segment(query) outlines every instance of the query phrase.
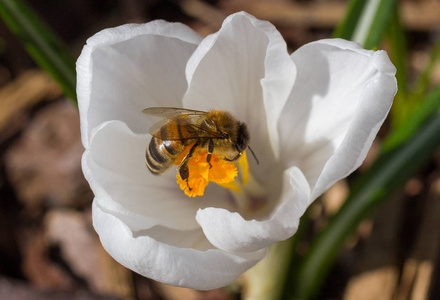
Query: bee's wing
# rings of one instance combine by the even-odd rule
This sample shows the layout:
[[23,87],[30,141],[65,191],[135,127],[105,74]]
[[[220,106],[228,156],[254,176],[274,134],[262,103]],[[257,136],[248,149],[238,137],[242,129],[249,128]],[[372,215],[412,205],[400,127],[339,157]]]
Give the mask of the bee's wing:
[[167,118],[163,118],[158,121],[151,126],[148,131],[152,136],[154,136],[158,138],[160,138],[160,137],[157,133],[159,129],[160,129],[167,124],[166,123],[170,120]]
[[186,109],[182,108],[166,107],[151,107],[143,110],[142,112],[145,114],[164,118],[169,119],[182,115],[195,115],[200,116],[206,114],[206,112],[202,111]]
[[161,121],[157,126],[156,124],[148,131],[151,135],[159,139],[166,140],[185,140],[189,139],[210,138],[221,138],[220,134],[215,132],[203,129],[193,124],[180,125],[181,131],[184,134],[181,134],[177,131],[160,131],[158,130],[165,124]]
[[[147,114],[162,117],[162,119],[157,122],[149,129],[149,133],[157,138],[164,140],[181,140],[186,139],[209,138],[219,138],[220,134],[216,132],[200,126],[200,120],[202,116],[206,114],[206,112],[200,111],[177,108],[168,108],[157,107],[145,109],[143,112]],[[178,121],[178,125],[175,130],[158,131],[171,120]],[[176,130],[178,126],[181,130]]]

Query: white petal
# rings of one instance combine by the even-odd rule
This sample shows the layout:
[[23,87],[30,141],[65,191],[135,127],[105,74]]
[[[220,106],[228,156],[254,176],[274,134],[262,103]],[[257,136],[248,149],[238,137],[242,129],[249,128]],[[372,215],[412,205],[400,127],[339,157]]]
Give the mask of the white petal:
[[131,229],[136,231],[149,228],[156,225],[161,225],[169,228],[183,230],[192,230],[200,227],[195,220],[196,209],[215,204],[224,207],[229,207],[223,193],[210,193],[209,201],[204,197],[189,198],[180,190],[176,181],[176,170],[170,170],[159,176],[152,175],[145,164],[145,150],[150,139],[149,135],[141,135],[135,134],[123,123],[119,121],[105,122],[93,132],[90,146],[83,156],[83,171],[101,207],[107,211],[117,216],[125,222]]
[[395,77],[395,69],[384,51],[366,51],[357,44],[343,40],[335,39],[315,42],[304,46],[291,55],[296,65],[298,74],[290,98],[283,111],[279,125],[281,140],[283,147],[282,158],[286,166],[298,165],[304,173],[312,189],[312,200],[317,197],[335,182],[349,174],[361,164],[376,134],[388,113],[397,89]]
[[[95,200],[93,204],[93,224],[105,249],[113,258],[126,267],[142,275],[167,284],[203,290],[208,290],[224,286],[230,283],[264,256],[265,251],[242,254],[234,254],[215,249],[203,251],[187,248],[183,248],[179,241],[174,241],[175,246],[167,244],[147,235],[134,235],[128,227],[119,219],[101,209]],[[185,237],[192,238],[194,232],[181,232],[181,241],[185,242]]]
[[[250,128],[252,144],[267,146],[270,152],[277,156],[279,143],[278,134],[276,127],[278,118],[290,92],[295,78],[296,70],[288,54],[285,42],[274,26],[268,22],[259,20],[248,14],[241,12],[230,16],[225,20],[219,32],[208,37],[203,40],[189,61],[186,70],[189,88],[183,102],[186,107],[204,110],[218,108],[229,111],[235,115],[239,120],[245,122]],[[266,157],[266,152],[261,149],[261,155]],[[272,145],[266,145],[269,139]]]
[[[396,92],[396,83],[395,78],[382,74],[372,81],[365,90],[358,108],[355,113],[353,120],[342,142],[333,156],[328,159],[318,179],[312,194],[312,199],[316,199],[320,195],[337,181],[347,176],[361,165],[367,154],[375,137],[386,117],[390,108],[392,100]],[[383,101],[371,106],[371,99],[382,99]]]
[[137,133],[145,132],[153,122],[140,112],[145,108],[152,106],[181,106],[181,100],[187,87],[184,72],[187,61],[201,39],[197,34],[183,24],[174,24],[163,21],[156,21],[141,25],[131,24],[104,30],[89,38],[77,62],[77,90],[81,122],[81,128],[83,145],[87,148],[89,143],[89,137],[92,129],[101,123],[108,120],[121,120],[125,122]]
[[230,252],[244,252],[255,251],[266,247],[275,242],[284,240],[295,234],[299,224],[299,219],[305,211],[309,204],[310,189],[304,176],[298,168],[294,167],[284,172],[281,197],[279,205],[268,219],[263,221],[251,220],[245,220],[239,213],[232,213],[224,209],[212,208],[207,208],[199,210],[196,217],[204,232],[209,241],[215,246],[223,250]]

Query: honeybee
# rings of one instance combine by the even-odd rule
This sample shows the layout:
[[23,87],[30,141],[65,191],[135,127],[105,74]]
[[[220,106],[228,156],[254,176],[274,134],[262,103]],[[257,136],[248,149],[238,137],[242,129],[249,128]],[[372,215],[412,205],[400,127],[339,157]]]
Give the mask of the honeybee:
[[[187,147],[191,147],[188,154],[184,158],[178,167],[178,171],[182,179],[188,183],[189,171],[187,163],[192,156],[195,150],[199,147],[207,147],[207,163],[212,167],[210,161],[213,152],[224,154],[226,161],[237,161],[249,145],[249,133],[246,124],[237,120],[228,112],[216,109],[208,112],[188,109],[167,107],[152,107],[143,110],[144,114],[163,118],[152,126],[149,131],[152,137],[146,152],[146,164],[148,168],[153,174],[158,175],[164,172],[173,164],[176,159]],[[252,150],[251,151],[258,164],[258,162]]]

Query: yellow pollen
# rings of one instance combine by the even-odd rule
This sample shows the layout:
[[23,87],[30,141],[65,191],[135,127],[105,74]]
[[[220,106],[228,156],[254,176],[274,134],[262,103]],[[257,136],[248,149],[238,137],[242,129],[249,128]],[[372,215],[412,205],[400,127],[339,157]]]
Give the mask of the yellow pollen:
[[[182,190],[190,197],[202,196],[206,187],[210,181],[218,184],[223,187],[239,192],[241,187],[234,181],[238,174],[238,170],[235,162],[231,162],[224,159],[224,155],[213,153],[210,161],[212,168],[207,161],[208,152],[203,149],[196,149],[191,158],[187,162],[189,173],[188,180],[183,180],[178,172],[176,176],[177,178],[177,182]],[[244,184],[247,181],[248,173],[248,166],[245,153],[244,153],[237,163],[239,169],[244,171],[241,176]]]

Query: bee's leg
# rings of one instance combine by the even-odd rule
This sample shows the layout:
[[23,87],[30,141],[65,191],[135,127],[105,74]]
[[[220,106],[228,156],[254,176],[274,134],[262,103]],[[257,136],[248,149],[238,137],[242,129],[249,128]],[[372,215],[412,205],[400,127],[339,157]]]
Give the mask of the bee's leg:
[[234,158],[230,159],[225,157],[224,159],[228,161],[235,161],[239,159],[241,157],[242,153],[241,151],[242,151],[238,145],[239,144],[235,144],[235,148],[237,152],[237,154]]
[[210,162],[212,154],[214,150],[214,144],[213,139],[209,139],[208,150],[207,161],[210,167],[211,168],[212,168],[212,164]]
[[234,158],[230,159],[226,157],[224,159],[228,161],[232,161],[230,162],[235,161],[237,160],[241,157],[242,153],[238,153]]
[[182,161],[178,169],[180,177],[187,182],[187,187],[188,185],[189,190],[193,190],[189,187],[188,181],[189,175],[189,170],[187,164],[188,161],[192,156],[195,150],[200,144],[201,140],[200,139],[196,141],[196,142],[191,148],[189,152]]
[[181,167],[184,164],[188,163],[187,162],[192,156],[196,148],[200,145],[201,141],[199,138],[196,142],[197,143],[194,143],[189,152],[182,161],[180,165]]
[[189,175],[189,171],[188,166],[186,161],[184,164],[180,165],[179,169],[179,173],[181,178],[186,181],[188,189],[191,191],[192,190],[189,185],[188,182]]

